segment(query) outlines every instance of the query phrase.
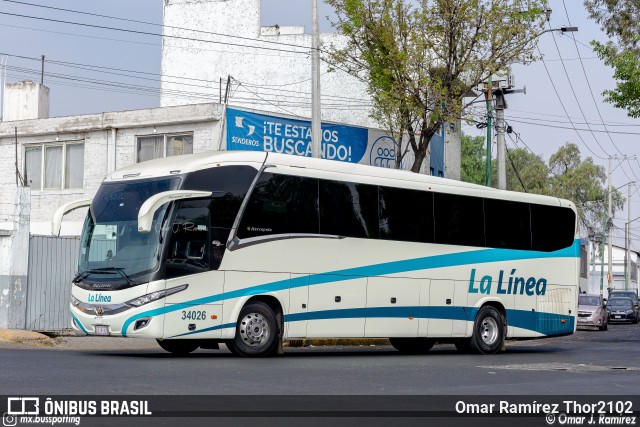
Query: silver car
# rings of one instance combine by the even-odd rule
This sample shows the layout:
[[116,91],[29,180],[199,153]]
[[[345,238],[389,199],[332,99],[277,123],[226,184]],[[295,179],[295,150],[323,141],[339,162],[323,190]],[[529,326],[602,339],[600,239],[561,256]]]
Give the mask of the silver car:
[[603,300],[600,295],[591,295],[581,294],[579,297],[577,328],[597,328],[602,331],[607,330],[609,317]]

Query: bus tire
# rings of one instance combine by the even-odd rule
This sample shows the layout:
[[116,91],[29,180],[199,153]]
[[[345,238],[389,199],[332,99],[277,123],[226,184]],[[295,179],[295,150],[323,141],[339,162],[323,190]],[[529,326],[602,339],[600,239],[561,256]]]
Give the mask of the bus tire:
[[274,311],[266,304],[262,302],[257,301],[251,302],[244,306],[240,313],[236,326],[236,333],[234,338],[228,342],[228,346],[233,353],[245,357],[259,357],[270,356],[276,351],[280,337],[279,329]]
[[162,340],[156,340],[162,349],[173,354],[178,355],[185,355],[190,353],[198,349],[200,345],[199,341],[186,339]]
[[390,343],[395,349],[404,354],[424,354],[428,352],[435,344],[435,340],[424,338],[389,338]]
[[484,306],[479,310],[474,323],[474,330],[470,342],[472,349],[481,354],[495,354],[502,348],[504,341],[504,320],[502,314],[495,308],[491,306]]

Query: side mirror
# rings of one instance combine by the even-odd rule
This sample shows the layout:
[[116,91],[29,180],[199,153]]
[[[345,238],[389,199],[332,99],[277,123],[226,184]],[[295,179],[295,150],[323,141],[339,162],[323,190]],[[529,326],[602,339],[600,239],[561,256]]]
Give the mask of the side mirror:
[[195,198],[204,198],[212,195],[212,192],[200,191],[177,190],[176,190],[159,193],[147,199],[140,208],[138,216],[138,231],[143,233],[150,232],[154,213],[164,204],[176,200]]
[[62,220],[63,216],[69,212],[79,208],[91,205],[92,199],[81,199],[63,205],[55,211],[52,221],[52,229],[51,234],[56,237],[60,235],[61,225]]

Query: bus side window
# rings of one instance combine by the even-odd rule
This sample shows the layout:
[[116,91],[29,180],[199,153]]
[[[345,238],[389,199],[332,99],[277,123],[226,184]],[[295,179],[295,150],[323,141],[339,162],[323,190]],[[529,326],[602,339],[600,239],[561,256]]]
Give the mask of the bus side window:
[[204,272],[210,270],[210,253],[209,249],[210,237],[210,222],[211,213],[210,208],[211,200],[185,200],[178,203],[175,219],[170,232],[167,258],[165,270],[166,279]]

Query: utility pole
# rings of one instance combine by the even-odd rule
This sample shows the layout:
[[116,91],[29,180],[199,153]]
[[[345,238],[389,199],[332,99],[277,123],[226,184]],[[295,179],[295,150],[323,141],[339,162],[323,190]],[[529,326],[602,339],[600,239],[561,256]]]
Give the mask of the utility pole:
[[[612,158],[610,155],[609,158],[608,187],[608,215],[607,228],[609,229],[611,225],[612,221],[612,185],[611,181],[612,171]],[[608,287],[611,288],[612,278],[613,280],[612,263],[612,233],[608,230],[608,278]]]
[[491,161],[492,127],[492,97],[493,99],[492,90],[492,75],[490,74],[489,76],[486,95],[487,111],[487,136],[486,141],[487,145],[486,150],[486,165],[485,186],[490,187],[491,185]]
[[[526,88],[520,89],[514,89],[514,77],[511,75],[507,77],[490,76],[487,83],[482,85],[482,90],[486,92],[487,102],[487,150],[486,154],[487,158],[486,165],[486,186],[491,186],[491,154],[492,108],[495,108],[496,116],[495,126],[497,138],[497,164],[498,188],[506,190],[506,149],[505,132],[510,133],[505,123],[504,116],[504,111],[507,107],[505,95],[509,93],[526,93]],[[492,104],[495,99],[495,106]]]
[[630,207],[631,197],[631,183],[627,187],[628,191],[627,204],[627,223],[625,223],[625,264],[624,268],[625,280],[625,290],[628,290],[629,284],[629,263],[630,257],[629,248],[630,244],[629,239],[629,224],[631,221],[631,211]]
[[312,0],[312,15],[313,25],[312,48],[312,142],[312,156],[315,158],[320,158],[322,138],[321,122],[320,87],[320,69],[319,40],[319,33],[318,10],[317,0]]
[[41,65],[41,85],[44,85],[44,71],[45,59],[45,55],[41,55],[41,60],[42,64]]
[[600,280],[600,295],[604,297],[604,257],[605,239],[606,221],[604,206],[602,206],[602,217],[601,240],[601,245]]

